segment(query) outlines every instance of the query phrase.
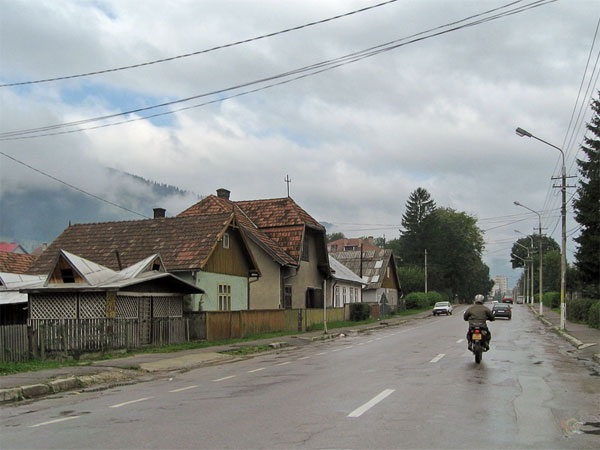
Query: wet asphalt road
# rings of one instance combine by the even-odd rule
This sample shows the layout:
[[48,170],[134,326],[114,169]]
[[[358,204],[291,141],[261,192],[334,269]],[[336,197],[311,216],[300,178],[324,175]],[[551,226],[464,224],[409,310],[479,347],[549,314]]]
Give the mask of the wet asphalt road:
[[541,325],[524,306],[515,304],[513,320],[499,320],[491,324],[493,349],[484,355],[482,365],[476,365],[464,342],[466,325],[458,308],[453,316],[432,317],[405,325],[259,356],[240,362],[198,369],[149,382],[78,395],[69,393],[36,402],[0,408],[0,448],[598,448],[600,425],[600,380],[595,362],[577,359],[575,349]]

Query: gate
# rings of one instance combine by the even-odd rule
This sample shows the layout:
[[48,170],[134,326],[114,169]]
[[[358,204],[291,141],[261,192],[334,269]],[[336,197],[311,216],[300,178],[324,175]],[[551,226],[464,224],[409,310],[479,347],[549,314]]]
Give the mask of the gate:
[[147,297],[143,297],[139,299],[140,336],[140,345],[146,345],[152,343],[151,336],[152,327],[151,320],[152,315],[151,306],[151,299]]

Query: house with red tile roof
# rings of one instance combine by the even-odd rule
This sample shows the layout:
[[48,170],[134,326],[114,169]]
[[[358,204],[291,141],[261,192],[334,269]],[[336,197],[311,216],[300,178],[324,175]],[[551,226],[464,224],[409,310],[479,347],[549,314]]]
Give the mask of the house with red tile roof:
[[242,231],[235,214],[231,210],[203,215],[194,215],[166,218],[162,209],[156,208],[155,219],[99,223],[77,224],[71,225],[58,236],[30,267],[27,274],[47,274],[54,264],[56,255],[62,250],[113,270],[118,271],[154,254],[160,254],[165,267],[171,273],[203,290],[204,294],[192,294],[187,301],[186,309],[194,311],[235,310],[248,309],[249,279],[258,279],[261,273],[250,249],[245,235]]
[[19,274],[25,274],[31,265],[32,265],[36,258],[35,256],[24,254],[8,252],[4,251],[0,251],[0,272]]
[[211,194],[181,213],[178,217],[184,217],[231,211],[237,219],[241,229],[246,237],[261,271],[261,278],[250,283],[250,309],[299,308],[322,308],[324,299],[324,282],[331,274],[326,247],[325,228],[289,197],[283,198],[243,201],[231,201],[229,190],[219,189],[216,196]]
[[328,252],[351,251],[357,251],[362,249],[362,251],[373,251],[380,250],[380,248],[374,244],[374,240],[373,237],[368,237],[367,239],[361,238],[342,238],[331,242],[327,244]]
[[20,244],[16,243],[10,243],[0,242],[0,251],[5,252],[7,252],[19,254],[26,254],[28,253]]

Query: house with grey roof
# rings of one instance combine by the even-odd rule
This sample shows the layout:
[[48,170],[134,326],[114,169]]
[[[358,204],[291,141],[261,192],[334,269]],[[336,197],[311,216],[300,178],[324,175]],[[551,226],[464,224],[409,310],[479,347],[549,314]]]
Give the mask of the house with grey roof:
[[330,255],[329,256],[329,261],[332,271],[331,277],[327,282],[327,307],[340,308],[347,304],[362,302],[362,289],[365,285],[360,277]]
[[392,250],[386,249],[385,250],[353,251],[331,252],[330,256],[350,270],[361,279],[364,285],[362,292],[362,301],[369,303],[376,303],[380,305],[385,305],[393,310],[403,309],[402,296],[402,292],[393,255]]
[[40,277],[38,282],[30,284],[20,289],[20,293],[28,294],[28,324],[43,334],[47,334],[48,329],[53,329],[61,335],[52,341],[55,348],[46,346],[47,351],[97,350],[107,336],[112,336],[112,346],[126,345],[137,346],[166,340],[170,343],[185,341],[185,324],[183,320],[183,297],[189,294],[203,294],[203,290],[166,271],[165,267],[159,254],[154,254],[124,269],[117,271],[61,249],[55,256],[51,267],[45,277]]

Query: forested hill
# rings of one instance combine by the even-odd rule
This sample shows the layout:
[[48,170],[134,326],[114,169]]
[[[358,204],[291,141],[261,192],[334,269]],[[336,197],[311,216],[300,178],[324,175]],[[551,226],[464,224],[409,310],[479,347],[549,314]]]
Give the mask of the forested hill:
[[[52,242],[69,224],[143,219],[143,217],[64,186],[57,185],[49,189],[32,189],[14,192],[4,189],[0,194],[0,240],[6,242],[17,242],[29,251],[40,244]],[[153,208],[160,207],[167,209],[167,216],[173,216],[202,198],[195,194],[170,185],[158,183],[138,176],[111,169],[104,169],[102,186],[89,192],[108,201],[150,218],[153,217]]]

